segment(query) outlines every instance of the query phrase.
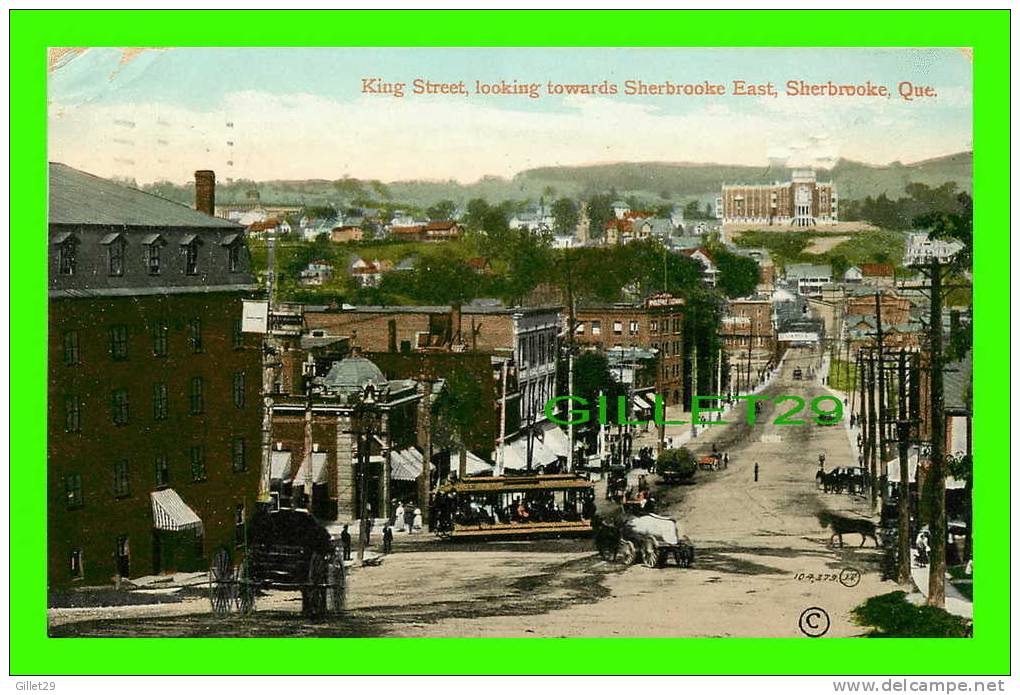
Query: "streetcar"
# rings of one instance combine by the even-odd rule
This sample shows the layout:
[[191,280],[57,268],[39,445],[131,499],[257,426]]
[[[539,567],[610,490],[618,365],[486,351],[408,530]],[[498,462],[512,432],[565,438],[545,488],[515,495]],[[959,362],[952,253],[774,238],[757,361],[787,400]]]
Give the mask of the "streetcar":
[[549,474],[545,475],[505,476],[460,480],[443,485],[437,490],[435,500],[435,532],[442,538],[489,537],[503,538],[592,534],[592,520],[595,515],[595,485],[587,479],[571,474]]

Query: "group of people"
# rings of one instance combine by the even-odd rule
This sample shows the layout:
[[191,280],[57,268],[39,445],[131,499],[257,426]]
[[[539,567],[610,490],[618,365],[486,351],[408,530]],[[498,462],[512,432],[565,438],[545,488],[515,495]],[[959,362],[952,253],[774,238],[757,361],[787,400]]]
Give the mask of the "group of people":
[[394,512],[390,524],[399,533],[406,532],[410,534],[420,532],[423,527],[423,521],[422,510],[418,507],[410,503],[405,507],[402,501],[395,500]]

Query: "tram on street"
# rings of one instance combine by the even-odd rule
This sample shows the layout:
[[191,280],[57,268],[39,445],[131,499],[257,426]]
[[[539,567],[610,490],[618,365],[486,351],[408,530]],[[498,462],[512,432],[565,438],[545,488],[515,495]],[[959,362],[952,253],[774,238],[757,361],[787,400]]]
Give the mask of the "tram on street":
[[437,490],[435,500],[435,532],[443,538],[485,537],[522,537],[590,534],[595,513],[595,485],[587,479],[570,474],[511,476],[465,479],[445,484]]

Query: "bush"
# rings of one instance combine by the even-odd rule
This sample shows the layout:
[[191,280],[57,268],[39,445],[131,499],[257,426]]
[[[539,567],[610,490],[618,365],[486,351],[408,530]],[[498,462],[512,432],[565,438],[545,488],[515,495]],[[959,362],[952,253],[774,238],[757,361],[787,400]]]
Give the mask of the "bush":
[[694,455],[687,448],[667,449],[658,456],[657,467],[660,475],[667,476],[681,480],[689,480],[695,475],[697,467]]
[[924,605],[915,605],[906,600],[906,594],[902,590],[873,597],[852,610],[853,620],[859,625],[874,628],[865,635],[868,637],[906,637],[937,638],[954,637],[959,638],[969,636],[969,623],[965,619],[951,614],[940,608]]

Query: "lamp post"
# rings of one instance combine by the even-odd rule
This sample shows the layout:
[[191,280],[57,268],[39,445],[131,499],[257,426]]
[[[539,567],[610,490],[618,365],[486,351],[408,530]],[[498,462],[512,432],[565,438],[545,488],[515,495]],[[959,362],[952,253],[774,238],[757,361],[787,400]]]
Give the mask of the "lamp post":
[[359,545],[357,557],[359,564],[364,562],[365,550],[368,542],[369,528],[367,492],[367,475],[370,458],[372,427],[372,417],[376,403],[375,387],[369,382],[363,389],[360,400],[355,407],[355,419],[357,423],[358,489],[359,523]]

